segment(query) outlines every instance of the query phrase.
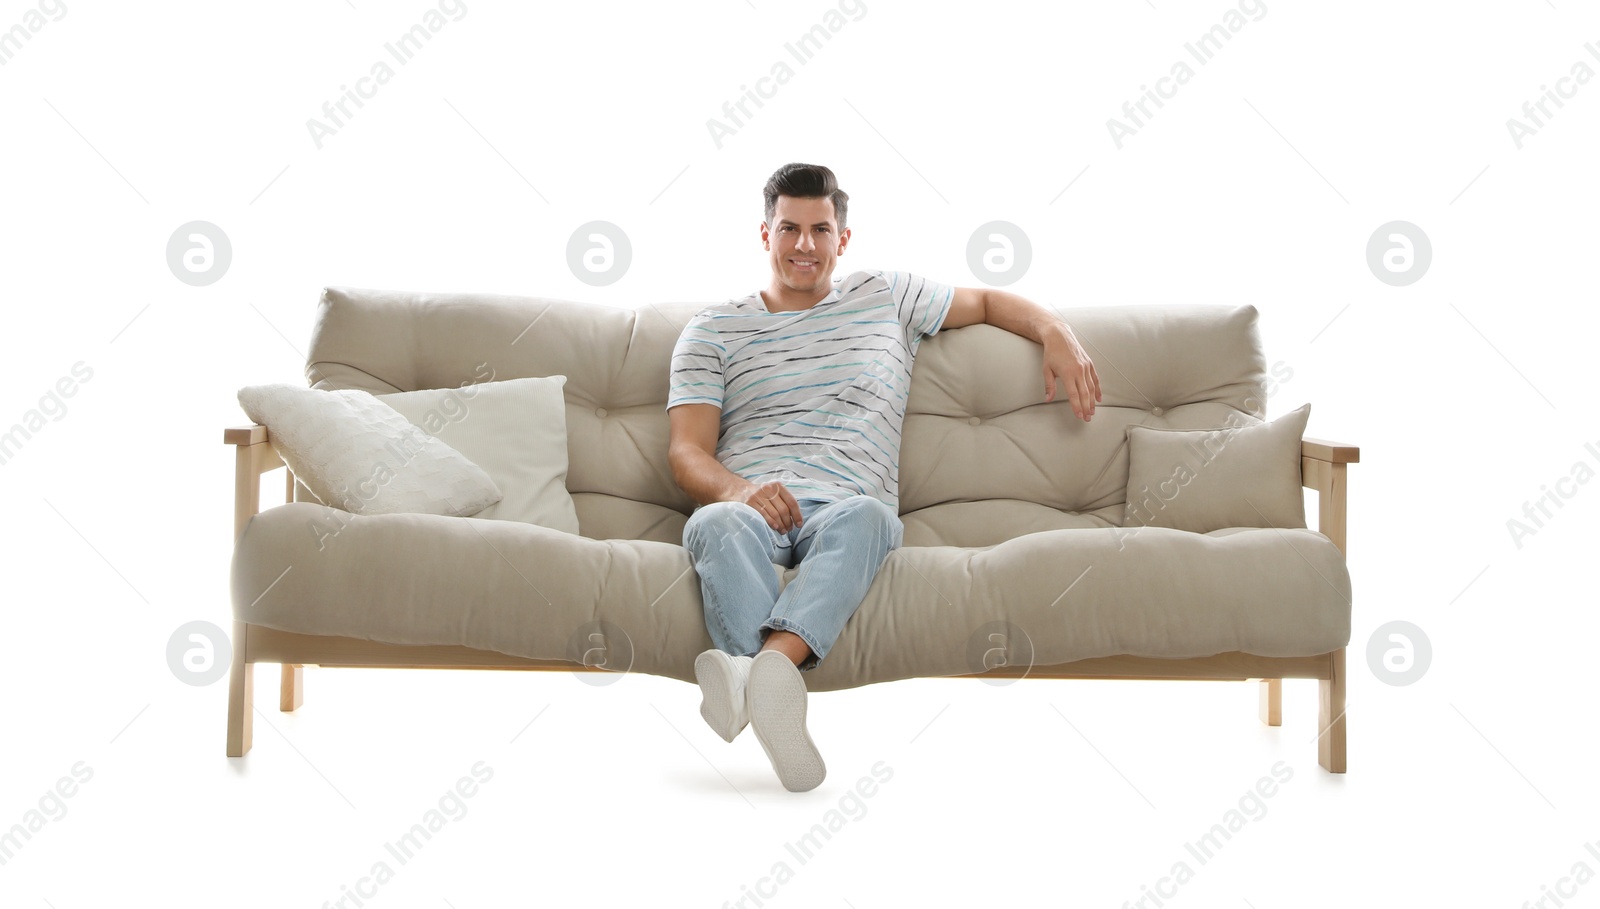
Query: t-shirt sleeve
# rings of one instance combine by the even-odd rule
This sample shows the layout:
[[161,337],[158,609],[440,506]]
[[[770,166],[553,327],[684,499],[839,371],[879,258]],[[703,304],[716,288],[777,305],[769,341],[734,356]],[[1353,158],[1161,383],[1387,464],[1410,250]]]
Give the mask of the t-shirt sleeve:
[[724,360],[726,349],[710,326],[710,318],[696,313],[681,334],[672,353],[669,380],[669,394],[666,410],[679,404],[700,403],[712,404],[721,407],[724,399]]
[[931,336],[937,333],[945,318],[953,301],[954,287],[907,272],[885,272],[884,276],[889,284],[900,322],[907,332],[907,338],[914,341],[921,336]]

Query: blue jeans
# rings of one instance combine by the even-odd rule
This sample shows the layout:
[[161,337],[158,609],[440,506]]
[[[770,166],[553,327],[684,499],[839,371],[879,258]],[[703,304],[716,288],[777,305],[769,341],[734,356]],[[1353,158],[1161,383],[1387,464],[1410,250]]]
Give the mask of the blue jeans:
[[[716,648],[734,655],[752,656],[759,652],[769,630],[785,630],[800,636],[813,652],[798,668],[808,672],[825,656],[851,616],[858,609],[888,553],[903,544],[904,525],[893,509],[876,497],[858,494],[838,501],[810,498],[797,499],[803,520],[786,534],[773,530],[761,513],[744,502],[718,502],[697,507],[685,524],[684,541],[701,582],[707,628]],[[799,570],[782,592],[773,564]]]

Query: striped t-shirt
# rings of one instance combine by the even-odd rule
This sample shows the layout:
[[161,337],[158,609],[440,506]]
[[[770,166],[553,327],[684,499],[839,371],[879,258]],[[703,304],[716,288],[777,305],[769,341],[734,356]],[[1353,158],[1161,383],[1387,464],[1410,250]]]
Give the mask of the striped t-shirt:
[[834,281],[832,292],[807,311],[769,312],[759,293],[699,310],[684,329],[672,354],[667,410],[678,404],[707,403],[722,408],[716,457],[728,470],[756,484],[779,480],[796,497],[836,501],[857,494],[874,496],[899,512],[898,460],[913,359],[922,337],[936,335],[952,303],[954,287],[904,272],[860,271]]

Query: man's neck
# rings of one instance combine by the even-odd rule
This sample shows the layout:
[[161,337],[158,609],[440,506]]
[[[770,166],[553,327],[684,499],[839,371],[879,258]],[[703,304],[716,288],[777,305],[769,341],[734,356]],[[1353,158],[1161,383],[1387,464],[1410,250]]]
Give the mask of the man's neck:
[[833,287],[829,286],[813,294],[805,294],[791,290],[776,282],[772,286],[760,293],[761,300],[770,313],[807,310],[828,297],[832,292]]

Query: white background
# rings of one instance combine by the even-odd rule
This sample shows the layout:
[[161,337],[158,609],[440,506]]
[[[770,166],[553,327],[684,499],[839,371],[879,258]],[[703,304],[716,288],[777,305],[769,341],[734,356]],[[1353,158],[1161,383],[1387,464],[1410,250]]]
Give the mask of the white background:
[[[801,67],[783,49],[836,6],[765,1],[466,5],[319,149],[306,127],[430,8],[423,3],[68,3],[0,67],[0,252],[5,286],[0,429],[22,420],[78,361],[94,371],[52,420],[0,465],[5,626],[0,638],[0,829],[18,822],[80,760],[94,775],[0,870],[0,904],[65,909],[150,899],[166,906],[324,906],[390,858],[375,906],[477,907],[601,901],[619,905],[724,906],[760,889],[768,906],[1133,905],[1182,859],[1195,873],[1168,901],[1216,906],[1521,905],[1558,886],[1592,905],[1600,863],[1600,808],[1593,777],[1594,530],[1600,483],[1564,483],[1571,499],[1519,547],[1506,524],[1581,463],[1600,471],[1600,425],[1592,399],[1600,84],[1586,83],[1519,150],[1505,124],[1600,43],[1600,17],[1576,2],[1267,4],[1203,67],[1183,50],[1231,8],[1222,2],[856,4],[818,56]],[[258,670],[256,748],[243,760],[223,757],[226,683],[189,687],[167,668],[167,637],[195,618],[228,627],[232,460],[220,430],[244,421],[233,395],[241,385],[300,380],[316,302],[323,285],[539,295],[625,307],[746,295],[770,277],[758,235],[762,182],[789,160],[829,164],[849,194],[853,240],[839,267],[904,269],[971,287],[965,244],[979,223],[1006,219],[1032,238],[1033,266],[1009,289],[1049,306],[1247,302],[1259,307],[1267,357],[1293,366],[1269,416],[1314,402],[1308,435],[1361,445],[1350,483],[1349,562],[1356,597],[1349,661],[1349,773],[1330,776],[1315,764],[1315,682],[1286,681],[1283,726],[1259,724],[1254,683],[915,680],[813,696],[810,728],[830,767],[823,787],[800,795],[780,788],[752,734],[726,745],[699,721],[693,685],[635,674],[598,687],[561,673],[308,670],[308,704],[290,716],[274,710],[275,666]],[[565,264],[568,235],[591,219],[623,226],[635,249],[626,277],[605,288],[579,282]],[[165,263],[168,236],[193,219],[219,224],[234,245],[230,270],[205,288],[180,283]],[[1369,235],[1392,219],[1418,224],[1434,246],[1426,275],[1405,288],[1379,282],[1364,258]],[[1364,656],[1374,629],[1400,618],[1424,629],[1434,658],[1416,684],[1386,685]],[[494,775],[414,860],[401,866],[383,851],[480,760]],[[1184,851],[1280,761],[1293,776],[1209,863]],[[1182,58],[1195,76],[1118,150],[1105,122]],[[880,761],[892,774],[809,862],[786,851]],[[718,148],[705,123],[783,59],[795,76]],[[6,0],[0,30],[22,22],[32,4]],[[794,878],[764,881],[785,860]]]

